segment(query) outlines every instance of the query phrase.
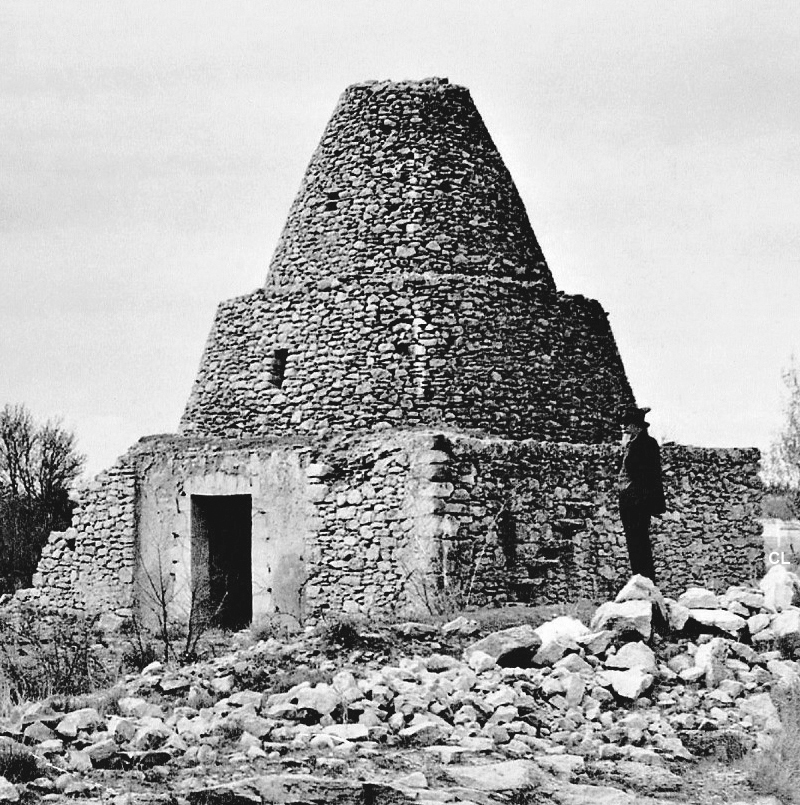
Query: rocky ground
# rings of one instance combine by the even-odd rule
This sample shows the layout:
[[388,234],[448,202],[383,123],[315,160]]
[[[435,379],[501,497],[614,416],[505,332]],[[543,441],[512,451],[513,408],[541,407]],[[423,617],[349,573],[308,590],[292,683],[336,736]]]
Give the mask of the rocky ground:
[[783,729],[774,691],[800,685],[800,664],[791,658],[795,639],[800,642],[800,609],[792,605],[800,580],[780,568],[766,576],[758,588],[732,587],[723,596],[695,587],[676,601],[665,597],[646,579],[634,576],[613,602],[601,605],[586,624],[569,615],[488,631],[468,615],[440,624],[406,622],[360,632],[348,626],[306,632],[289,639],[255,641],[242,632],[229,654],[176,669],[154,662],[104,693],[68,700],[57,697],[14,709],[1,726],[0,762],[17,783],[0,778],[0,801],[59,801],[76,798],[113,803],[373,803],[556,803],[560,805],[650,803],[777,803],[782,800],[753,792],[739,759],[769,752]]

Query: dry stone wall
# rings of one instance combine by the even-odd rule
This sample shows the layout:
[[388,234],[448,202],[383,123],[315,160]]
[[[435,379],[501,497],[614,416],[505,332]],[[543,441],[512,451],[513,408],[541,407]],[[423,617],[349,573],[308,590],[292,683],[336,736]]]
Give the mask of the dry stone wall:
[[[617,514],[614,486],[619,459],[616,447],[469,437],[456,431],[402,429],[341,435],[327,441],[302,437],[240,440],[156,436],[140,443],[111,471],[101,477],[86,494],[69,531],[53,535],[42,557],[33,588],[22,596],[60,607],[128,612],[133,600],[142,601],[142,570],[160,544],[168,544],[170,569],[177,582],[189,586],[191,565],[189,500],[192,494],[252,494],[253,503],[253,596],[266,602],[260,611],[286,611],[307,622],[344,612],[365,613],[436,610],[461,604],[565,602],[584,597],[601,599],[615,592],[629,573],[624,538]],[[689,585],[719,586],[744,581],[757,574],[763,557],[758,517],[758,452],[754,450],[713,450],[669,445],[662,450],[669,513],[654,520],[655,561],[661,587],[675,593]],[[188,612],[187,602],[175,596],[174,605]],[[268,597],[256,586],[259,579],[271,590]]]
[[529,438],[594,443],[616,440],[618,411],[635,403],[605,314],[598,302],[558,293],[514,184],[466,89],[434,78],[424,82],[356,84],[344,93],[305,175],[274,256],[264,290],[221,304],[181,424],[182,434],[230,437],[354,430],[377,427],[443,427],[482,431],[517,439]]
[[[451,538],[443,540],[443,557],[450,557],[449,575],[454,588],[471,590],[472,604],[491,601],[556,602],[586,598],[600,599],[616,592],[630,572],[624,535],[618,517],[615,486],[620,458],[617,448],[606,445],[577,445],[468,439],[460,436],[448,438],[452,462],[443,468],[443,479],[453,484],[453,493],[442,501],[442,510],[456,521],[450,527]],[[668,513],[651,521],[657,579],[664,591],[674,594],[691,584],[714,586],[742,582],[757,576],[764,558],[759,521],[761,486],[758,476],[759,452],[754,449],[709,449],[669,445],[661,449]]]
[[[69,532],[51,536],[32,589],[21,596],[75,608],[98,607],[125,613],[149,577],[152,557],[167,556],[172,587],[189,588],[193,563],[191,497],[251,496],[254,602],[274,609],[296,596],[298,616],[312,618],[345,610],[372,612],[463,603],[572,600],[578,596],[607,597],[628,570],[614,498],[619,413],[635,402],[605,313],[598,302],[558,292],[513,182],[466,89],[431,79],[417,82],[374,82],[352,86],[342,96],[306,173],[271,263],[264,289],[221,304],[177,435],[145,439],[89,490]],[[756,452],[670,447],[664,454],[670,513],[656,522],[656,564],[668,592],[695,583],[733,582],[750,576],[758,551]]]
[[373,82],[353,85],[343,93],[308,167],[274,255],[266,287],[290,287],[312,280],[368,278],[399,267],[421,272],[512,278],[540,282],[542,295],[555,292],[555,286],[512,179],[466,88],[438,79],[416,82]]
[[[531,286],[517,281],[429,275],[391,275],[367,282],[278,294],[259,291],[221,305],[182,424],[182,433],[232,437],[405,426],[441,426],[494,433],[511,438],[529,438],[596,443],[618,437],[617,414],[634,401],[606,316],[599,304],[579,296],[557,295],[551,304],[543,304]],[[285,350],[284,377],[275,376],[275,354]]]
[[100,474],[89,484],[78,491],[79,503],[72,515],[72,526],[64,532],[52,532],[46,544],[30,589],[19,591],[16,597],[19,602],[34,603],[46,609],[73,612],[111,612],[125,618],[131,614],[134,598],[134,578],[137,550],[137,529],[136,516],[137,482],[135,470],[122,458],[112,468]]

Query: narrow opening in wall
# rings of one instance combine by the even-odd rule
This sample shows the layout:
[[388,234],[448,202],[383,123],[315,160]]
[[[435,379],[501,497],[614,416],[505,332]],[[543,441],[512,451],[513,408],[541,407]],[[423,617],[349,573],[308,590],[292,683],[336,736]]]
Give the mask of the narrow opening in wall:
[[252,533],[252,500],[250,495],[233,495],[217,496],[191,495],[191,530],[192,614],[199,622],[212,623],[222,628],[239,629],[248,625],[252,619],[252,570],[251,555]]
[[499,543],[504,556],[507,568],[514,568],[517,563],[517,542],[516,523],[513,513],[507,509],[503,509],[498,516],[496,523],[497,533]]
[[288,349],[282,348],[274,350],[273,354],[272,367],[271,371],[273,384],[278,388],[282,387],[285,377],[285,372],[288,355]]

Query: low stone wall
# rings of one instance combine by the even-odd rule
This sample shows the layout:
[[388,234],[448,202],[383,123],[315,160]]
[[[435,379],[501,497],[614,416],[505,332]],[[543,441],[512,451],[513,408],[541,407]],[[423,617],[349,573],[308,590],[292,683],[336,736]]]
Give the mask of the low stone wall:
[[[615,486],[620,459],[619,448],[606,445],[576,445],[470,439],[458,436],[449,439],[451,496],[442,499],[442,511],[453,519],[452,536],[443,541],[443,551],[451,556],[450,584],[470,591],[471,603],[571,601],[581,597],[601,599],[615,593],[630,573],[624,535],[618,515]],[[754,449],[710,449],[668,445],[661,450],[668,512],[652,520],[651,531],[658,584],[668,593],[677,593],[692,584],[715,587],[744,581],[757,574],[762,551],[759,516],[761,486],[758,476],[759,452]]]
[[[614,446],[512,441],[431,430],[384,431],[341,436],[325,442],[304,438],[229,440],[163,436],[143,440],[86,492],[69,531],[52,535],[39,566],[34,587],[20,596],[56,606],[128,613],[134,599],[146,608],[154,578],[166,579],[173,614],[189,613],[192,582],[192,496],[250,495],[252,502],[252,548],[253,610],[256,615],[279,611],[305,622],[343,613],[434,611],[463,605],[560,602],[613,595],[629,575],[625,543],[616,508],[615,482],[620,455]],[[692,584],[714,587],[743,581],[756,572],[763,548],[757,518],[760,499],[757,450],[714,450],[667,445],[662,452],[669,512],[652,523],[658,584],[667,592],[677,592]]]
[[70,612],[114,613],[121,617],[131,616],[134,597],[134,578],[137,550],[137,527],[136,518],[137,480],[135,470],[124,457],[108,470],[100,474],[88,485],[78,491],[79,502],[72,516],[72,527],[63,532],[52,532],[45,546],[30,589],[19,591],[14,598],[21,603],[33,603],[45,609]]

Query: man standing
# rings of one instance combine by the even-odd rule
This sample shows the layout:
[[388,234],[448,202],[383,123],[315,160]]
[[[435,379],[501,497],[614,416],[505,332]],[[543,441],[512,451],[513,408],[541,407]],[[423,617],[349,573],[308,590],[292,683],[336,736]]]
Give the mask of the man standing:
[[619,503],[621,519],[626,538],[632,574],[641,574],[655,581],[655,575],[649,529],[651,515],[664,513],[666,509],[662,480],[659,445],[656,440],[647,433],[649,423],[644,420],[650,408],[634,408],[626,409],[622,419],[623,435],[623,456],[619,478]]

